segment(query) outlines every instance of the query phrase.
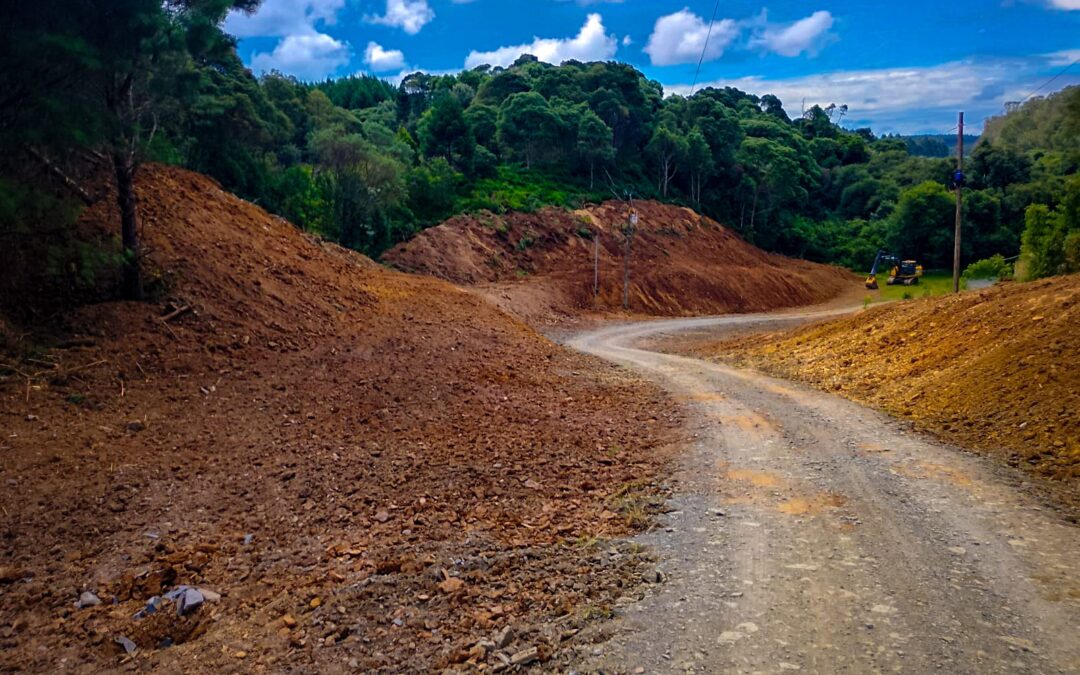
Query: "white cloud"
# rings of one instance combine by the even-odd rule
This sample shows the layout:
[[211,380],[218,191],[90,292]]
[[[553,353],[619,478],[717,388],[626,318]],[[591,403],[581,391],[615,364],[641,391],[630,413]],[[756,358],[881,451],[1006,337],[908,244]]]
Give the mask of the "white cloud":
[[227,32],[239,38],[262,36],[283,36],[316,33],[316,24],[334,25],[337,14],[345,5],[345,0],[265,0],[252,15],[233,10],[227,17],[224,26]]
[[435,14],[428,4],[427,0],[386,0],[386,13],[381,16],[368,16],[364,19],[370,23],[402,28],[407,34],[416,35],[424,26],[435,18]]
[[255,13],[249,15],[234,11],[229,14],[225,23],[226,31],[238,37],[277,37],[281,38],[271,52],[254,53],[249,66],[256,72],[275,70],[307,80],[321,79],[349,61],[351,49],[348,43],[321,32],[319,27],[336,24],[337,14],[345,7],[345,0],[264,0]]
[[576,37],[559,39],[551,38],[534,38],[533,43],[504,47],[488,52],[473,51],[466,57],[465,68],[469,69],[486,64],[505,67],[511,65],[521,54],[532,54],[542,61],[554,64],[573,59],[584,61],[606,60],[614,57],[618,47],[618,41],[615,36],[606,34],[600,14],[590,14]]
[[625,46],[629,46],[633,44],[633,40],[630,35],[626,35],[622,40],[622,45]]
[[277,70],[297,77],[304,80],[316,80],[327,76],[349,61],[350,51],[347,44],[322,33],[290,35],[282,39],[271,53],[257,53],[252,56],[251,68],[257,72]]
[[804,52],[815,53],[829,38],[828,32],[835,21],[829,11],[819,10],[807,17],[786,26],[766,26],[762,34],[751,41],[751,46],[759,46],[783,56],[794,57]]
[[1070,49],[1049,53],[1044,55],[1048,60],[1050,66],[1067,66],[1080,59],[1080,49]]
[[405,68],[405,58],[402,50],[387,50],[377,43],[372,41],[367,44],[364,55],[364,63],[368,65],[373,72],[383,72],[393,70],[400,70]]
[[[789,115],[798,117],[804,105],[848,104],[849,112],[845,122],[854,125],[872,125],[877,132],[911,133],[932,130],[939,124],[943,130],[955,123],[955,110],[965,110],[973,130],[980,128],[982,116],[999,113],[1005,101],[1020,100],[1043,74],[1046,62],[1044,56],[1034,60],[961,61],[926,67],[841,71],[783,79],[770,79],[754,76],[700,83],[697,88],[731,86],[756,95],[774,94],[782,100]],[[664,86],[667,93],[687,95],[691,85]]]
[[1066,10],[1080,10],[1080,0],[1048,0],[1050,6],[1055,9]]
[[[676,13],[658,18],[644,51],[649,55],[653,66],[664,66],[688,63],[697,63],[704,51],[704,61],[712,61],[721,57],[725,49],[739,34],[739,28],[736,22],[731,19],[724,19],[713,23],[710,37],[708,24],[700,17],[685,8]],[[709,43],[706,48],[706,37]]]

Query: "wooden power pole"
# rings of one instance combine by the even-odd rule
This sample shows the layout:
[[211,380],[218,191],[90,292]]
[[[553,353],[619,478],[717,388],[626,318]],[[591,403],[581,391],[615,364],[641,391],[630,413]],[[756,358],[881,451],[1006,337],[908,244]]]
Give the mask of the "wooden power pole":
[[635,232],[638,220],[638,216],[633,206],[633,199],[631,193],[629,199],[630,210],[626,226],[624,232],[624,263],[623,286],[623,309],[628,311],[629,305],[629,290],[630,268],[630,261],[632,249],[632,242]]
[[959,112],[957,132],[957,169],[954,179],[956,194],[955,225],[954,238],[953,265],[953,292],[958,294],[960,283],[961,233],[962,209],[963,165],[964,150],[963,145],[964,121],[964,112]]
[[594,243],[594,281],[593,288],[594,300],[598,297],[599,289],[599,269],[598,265],[599,261],[599,243],[601,232],[599,225],[595,228]]

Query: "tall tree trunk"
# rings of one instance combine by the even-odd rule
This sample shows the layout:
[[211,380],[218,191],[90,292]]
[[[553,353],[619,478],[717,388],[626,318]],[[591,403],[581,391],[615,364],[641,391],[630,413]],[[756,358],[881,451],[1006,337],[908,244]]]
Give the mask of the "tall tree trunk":
[[590,161],[590,190],[594,190],[594,161]]
[[134,188],[135,161],[129,154],[118,150],[112,155],[117,188],[117,200],[121,217],[121,228],[124,263],[122,273],[122,294],[125,299],[134,300],[143,300],[143,290],[141,272],[141,253],[138,238],[138,221],[136,199]]

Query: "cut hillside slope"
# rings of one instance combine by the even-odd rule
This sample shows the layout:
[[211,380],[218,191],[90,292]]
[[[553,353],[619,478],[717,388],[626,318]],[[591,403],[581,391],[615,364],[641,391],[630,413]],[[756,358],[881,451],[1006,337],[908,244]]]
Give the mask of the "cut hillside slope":
[[[466,660],[499,663],[496,654],[467,649],[505,625],[513,625],[517,637],[505,650],[539,647],[541,659],[555,653],[567,631],[602,612],[643,562],[637,552],[572,545],[640,523],[642,494],[666,457],[663,450],[678,420],[660,392],[598,361],[561,349],[481,299],[444,282],[381,269],[362,256],[308,238],[287,223],[222,191],[212,180],[180,169],[149,166],[138,183],[144,240],[155,284],[169,287],[169,303],[111,303],[87,308],[72,317],[48,349],[6,355],[0,368],[3,538],[0,544],[0,670],[50,672],[64,666],[88,673],[132,661],[137,668],[172,671],[428,671]],[[180,583],[208,588],[225,596],[182,618],[170,607],[146,619],[132,618],[151,598]],[[118,221],[113,204],[100,203],[85,218],[104,227]],[[74,606],[82,591],[92,591],[104,603],[81,609]],[[116,638],[133,640],[139,651],[127,657]]]
[[1080,478],[1080,287],[1080,276],[1074,275],[1021,284],[1005,284],[982,291],[896,303],[785,333],[751,337],[699,347],[694,351],[727,360],[738,360],[789,378],[800,379],[851,398],[873,404],[962,445],[1005,455],[1006,460],[1050,477],[1075,482]]
[[[427,274],[459,284],[479,287],[502,306],[532,321],[622,308],[623,227],[628,217],[626,204],[612,201],[573,212],[548,207],[536,213],[461,215],[426,231],[383,254],[383,260],[403,270]],[[757,249],[717,222],[684,208],[647,201],[634,203],[640,217],[631,255],[630,309],[633,313],[670,316],[760,311],[823,302],[856,285],[854,275],[837,268],[787,258]],[[594,301],[594,240],[599,236],[599,295]]]

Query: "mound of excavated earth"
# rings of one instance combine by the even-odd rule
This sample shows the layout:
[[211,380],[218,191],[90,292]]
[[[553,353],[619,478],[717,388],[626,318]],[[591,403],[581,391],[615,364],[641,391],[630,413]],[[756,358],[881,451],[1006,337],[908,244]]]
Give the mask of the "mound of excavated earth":
[[1080,274],[1026,283],[1011,283],[976,292],[896,303],[790,332],[707,345],[695,351],[730,360],[740,360],[785,377],[799,379],[882,408],[967,447],[1003,454],[1007,460],[1051,477],[1074,481],[1080,478],[1080,294]]
[[[384,253],[383,260],[403,270],[427,274],[459,284],[478,287],[502,307],[532,321],[549,321],[557,318],[618,309],[622,306],[624,251],[622,228],[627,223],[628,207],[622,202],[608,202],[574,212],[550,207],[534,213],[459,215]],[[669,316],[759,311],[824,302],[853,287],[856,277],[837,268],[787,258],[757,249],[717,222],[684,208],[647,201],[634,203],[639,219],[631,250],[629,306],[633,313]],[[599,292],[594,298],[594,259],[599,258]]]
[[[43,349],[29,349],[31,338],[11,330],[0,373],[3,535],[0,553],[0,671],[94,671],[119,667],[172,672],[429,671],[468,661],[493,666],[516,654],[519,661],[557,658],[559,647],[583,638],[631,578],[641,578],[641,554],[602,540],[641,522],[650,488],[678,422],[669,401],[660,392],[599,361],[561,349],[478,297],[438,280],[384,270],[362,256],[316,241],[195,173],[150,165],[138,186],[153,303],[108,303],[68,316]],[[85,215],[87,223],[116,228],[115,206],[103,202]]]

